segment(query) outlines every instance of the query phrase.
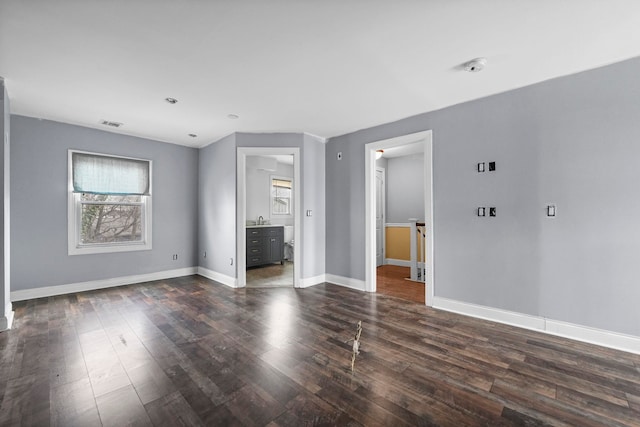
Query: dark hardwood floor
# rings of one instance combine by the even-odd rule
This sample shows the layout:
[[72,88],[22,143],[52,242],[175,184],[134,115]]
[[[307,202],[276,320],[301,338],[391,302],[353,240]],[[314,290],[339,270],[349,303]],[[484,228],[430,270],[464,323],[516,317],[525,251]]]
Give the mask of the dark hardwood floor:
[[[117,425],[235,425],[306,426],[335,425],[442,426],[547,425],[599,426],[640,425],[640,356],[426,308],[418,304],[379,294],[367,294],[328,284],[298,290],[289,288],[231,289],[197,276],[162,281],[16,303],[14,329],[0,334],[0,425]],[[351,344],[357,321],[362,320],[361,352],[356,361],[354,374],[349,371]]]
[[410,275],[410,268],[406,267],[390,265],[383,265],[376,268],[376,289],[377,293],[383,294],[400,298],[406,300],[415,302],[425,304],[425,287],[424,283],[408,280],[407,279]]

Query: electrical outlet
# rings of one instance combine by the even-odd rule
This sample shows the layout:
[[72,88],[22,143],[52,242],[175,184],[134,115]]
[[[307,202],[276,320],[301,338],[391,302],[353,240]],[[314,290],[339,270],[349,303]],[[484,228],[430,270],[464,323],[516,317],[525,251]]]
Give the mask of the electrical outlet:
[[234,262],[233,258],[230,258],[230,265],[233,265],[233,260]]
[[204,251],[203,256],[203,258],[207,258],[207,253],[208,252]]
[[342,160],[343,157],[342,152],[338,152],[337,155],[337,160]]

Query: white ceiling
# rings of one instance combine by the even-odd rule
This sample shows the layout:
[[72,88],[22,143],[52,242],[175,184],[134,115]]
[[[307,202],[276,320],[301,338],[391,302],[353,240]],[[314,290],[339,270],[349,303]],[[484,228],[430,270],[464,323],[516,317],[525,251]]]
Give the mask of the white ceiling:
[[[330,137],[572,73],[601,66],[640,55],[640,0],[323,0],[283,0],[207,1],[203,0],[27,1],[0,0],[0,76],[4,77],[9,92],[12,113],[105,129],[98,121],[105,120],[125,123],[117,132],[191,146],[202,146],[233,132],[305,132],[323,137]],[[465,73],[460,65],[480,55],[489,59],[486,69],[479,73]],[[175,106],[164,102],[166,96],[180,100]],[[227,118],[230,113],[241,116],[235,120]]]

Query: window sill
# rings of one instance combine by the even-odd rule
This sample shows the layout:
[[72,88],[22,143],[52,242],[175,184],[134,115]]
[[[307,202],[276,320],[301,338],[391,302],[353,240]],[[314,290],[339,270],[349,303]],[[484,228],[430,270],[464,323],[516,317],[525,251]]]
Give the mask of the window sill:
[[91,246],[69,247],[68,254],[69,256],[78,255],[98,254],[111,253],[128,252],[150,250],[152,249],[151,243],[147,243],[145,244],[117,245]]

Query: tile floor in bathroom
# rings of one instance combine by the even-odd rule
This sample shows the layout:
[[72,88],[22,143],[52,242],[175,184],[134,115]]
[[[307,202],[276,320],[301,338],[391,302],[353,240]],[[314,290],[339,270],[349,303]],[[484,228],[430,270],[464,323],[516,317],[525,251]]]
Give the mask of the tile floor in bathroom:
[[293,273],[294,263],[290,261],[285,260],[284,265],[278,264],[273,264],[256,267],[251,267],[246,270],[246,281],[247,287],[293,287]]

